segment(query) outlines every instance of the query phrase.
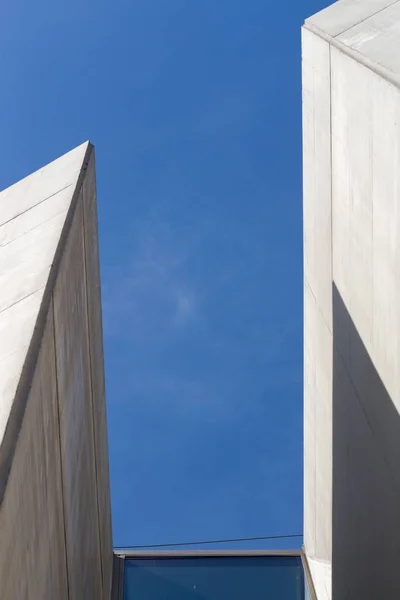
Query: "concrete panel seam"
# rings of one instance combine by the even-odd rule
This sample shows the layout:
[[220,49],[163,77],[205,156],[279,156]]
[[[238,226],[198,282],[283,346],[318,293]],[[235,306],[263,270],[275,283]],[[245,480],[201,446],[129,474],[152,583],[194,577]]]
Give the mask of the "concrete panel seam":
[[335,344],[335,349],[341,361],[342,366],[346,373],[350,383],[353,389],[355,397],[357,398],[359,404],[372,435],[374,436],[374,431],[369,418],[365,410],[360,396],[352,378],[350,370],[347,368],[346,361],[343,356]]
[[90,340],[91,333],[89,323],[88,287],[87,266],[87,246],[85,220],[85,213],[84,206],[85,196],[82,189],[82,232],[84,265],[85,287],[86,321],[87,319],[87,339],[89,362],[89,377],[90,393],[91,415],[93,427],[93,441],[94,463],[95,477],[96,493],[97,515],[97,523],[100,558],[100,567],[103,595],[105,585],[103,569],[103,554],[100,521],[99,491],[98,474],[98,463],[96,439],[96,425],[94,415],[93,381],[92,360],[92,356]]
[[[374,429],[364,407],[361,397],[357,389],[351,376],[351,369],[349,370],[346,365],[346,362],[342,355],[336,347],[336,350],[342,364],[342,366],[347,376],[354,393],[369,429],[373,438],[377,439]],[[383,452],[382,456],[385,463],[390,472],[390,467],[388,462],[384,453]],[[390,482],[393,486],[393,481],[395,481],[395,477],[392,477]],[[394,492],[396,495],[399,491],[394,488]],[[377,443],[377,448],[381,448],[381,444]]]
[[349,31],[355,27],[374,17],[380,13],[383,12],[392,6],[398,3],[400,1],[398,0],[393,0],[395,1],[391,3],[375,12],[360,20],[359,22],[355,23],[344,30],[342,32],[338,33],[334,36],[333,37],[335,38]]
[[374,62],[359,52],[342,43],[334,37],[330,36],[314,25],[307,22],[302,26],[315,35],[328,42],[332,46],[333,46],[340,52],[346,55],[384,79],[397,88],[400,88],[400,75],[393,73],[378,63]]
[[[0,249],[4,248],[15,241],[26,235],[45,224],[59,216],[66,211],[62,210],[61,211],[53,215],[47,219],[41,222],[35,226],[23,232],[22,234],[15,237],[11,240],[3,244],[0,244]],[[0,229],[8,223],[15,219],[11,219],[11,220],[4,224],[0,226]],[[63,191],[71,186],[68,186],[59,191]],[[34,207],[29,208],[26,212],[39,205],[35,205]],[[45,199],[48,200],[49,198]],[[41,204],[42,202],[38,203]],[[23,214],[25,213],[20,213]],[[22,215],[17,215],[20,216]]]
[[[58,439],[59,443],[58,446],[60,462],[61,488],[62,501],[61,505],[62,511],[63,528],[64,538],[65,561],[67,588],[67,596],[70,600],[70,592],[69,575],[67,551],[67,541],[66,524],[65,511],[64,488],[63,465],[62,461],[61,440],[60,406],[59,380],[58,376],[57,359],[56,330],[55,316],[53,306],[53,300],[50,305],[51,307],[53,326],[53,338],[55,362],[56,393],[57,418],[58,428]],[[54,295],[52,294],[52,300]]]
[[[0,228],[26,213],[35,208],[41,204],[46,201],[72,186],[74,184],[69,184],[67,185],[46,197],[24,211],[21,212],[6,221],[2,223],[0,223]],[[77,185],[78,187],[79,180],[78,178],[78,182]]]
[[[375,179],[376,178],[372,177],[371,188],[372,186],[371,197],[372,195],[371,204],[371,227],[372,249],[372,263],[374,266],[376,249],[375,244],[375,215],[376,208],[375,204],[376,202],[375,191],[374,187],[376,187]],[[375,290],[375,283],[376,275],[375,270],[373,267],[371,270],[371,287],[372,291],[371,306],[372,311],[371,314],[371,323],[372,339],[374,339],[375,326],[376,318],[375,311],[375,307],[377,300]],[[373,156],[371,151],[371,163],[373,160]]]
[[40,286],[40,287],[34,290],[25,296],[19,299],[13,303],[9,305],[5,308],[1,310],[0,309],[0,314],[7,311],[11,308],[22,302],[28,298],[32,296],[42,289],[44,288],[44,286]]
[[304,281],[306,285],[310,291],[314,299],[316,307],[324,323],[331,335],[333,335],[332,329],[329,325],[324,316],[324,315],[319,306],[319,303],[311,286],[305,274],[304,277]]

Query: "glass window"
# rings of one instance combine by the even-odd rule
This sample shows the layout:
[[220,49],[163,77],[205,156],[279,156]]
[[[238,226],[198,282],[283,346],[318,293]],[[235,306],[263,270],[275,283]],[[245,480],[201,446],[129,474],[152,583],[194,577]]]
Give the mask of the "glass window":
[[124,573],[124,600],[305,600],[305,585],[302,565],[300,556],[198,556],[194,557],[125,558]]

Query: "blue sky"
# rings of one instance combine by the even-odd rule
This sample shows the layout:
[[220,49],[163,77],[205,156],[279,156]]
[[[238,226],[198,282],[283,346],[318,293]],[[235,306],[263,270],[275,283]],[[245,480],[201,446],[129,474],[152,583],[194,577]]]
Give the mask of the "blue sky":
[[[302,529],[302,270],[300,26],[306,17],[329,4],[321,0],[274,2],[267,0],[134,0],[67,2],[6,0],[0,7],[1,34],[0,39],[0,189],[7,186],[89,138],[96,146],[114,544],[122,545],[299,533]],[[273,542],[273,548],[299,544],[300,540]],[[229,547],[259,547],[267,544],[248,543]]]

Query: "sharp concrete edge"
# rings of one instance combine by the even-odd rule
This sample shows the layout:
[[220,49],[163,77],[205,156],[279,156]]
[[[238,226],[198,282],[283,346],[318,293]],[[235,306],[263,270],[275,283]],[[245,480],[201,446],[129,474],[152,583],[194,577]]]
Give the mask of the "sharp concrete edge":
[[328,42],[332,46],[336,48],[341,52],[345,54],[372,71],[396,87],[400,89],[400,75],[394,73],[383,66],[371,60],[361,53],[351,48],[323,31],[314,25],[307,21],[303,25],[303,29],[307,30]]
[[54,286],[67,239],[72,223],[79,197],[80,190],[82,186],[93,150],[93,145],[88,141],[82,165],[57,247],[44,292],[40,308],[37,317],[32,337],[30,341],[16,392],[8,419],[3,439],[0,448],[0,508],[2,504],[11,468],[19,434],[25,412],[27,399],[38,357]]

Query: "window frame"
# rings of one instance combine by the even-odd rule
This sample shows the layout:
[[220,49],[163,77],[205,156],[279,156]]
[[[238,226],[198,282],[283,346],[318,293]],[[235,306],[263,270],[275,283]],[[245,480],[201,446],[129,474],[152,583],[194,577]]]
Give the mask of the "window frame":
[[259,557],[278,556],[300,557],[303,568],[305,581],[309,592],[310,600],[317,600],[311,577],[307,559],[303,550],[196,550],[139,550],[119,549],[114,551],[113,574],[113,584],[111,598],[113,600],[123,600],[124,569],[125,559],[187,558],[218,557]]

